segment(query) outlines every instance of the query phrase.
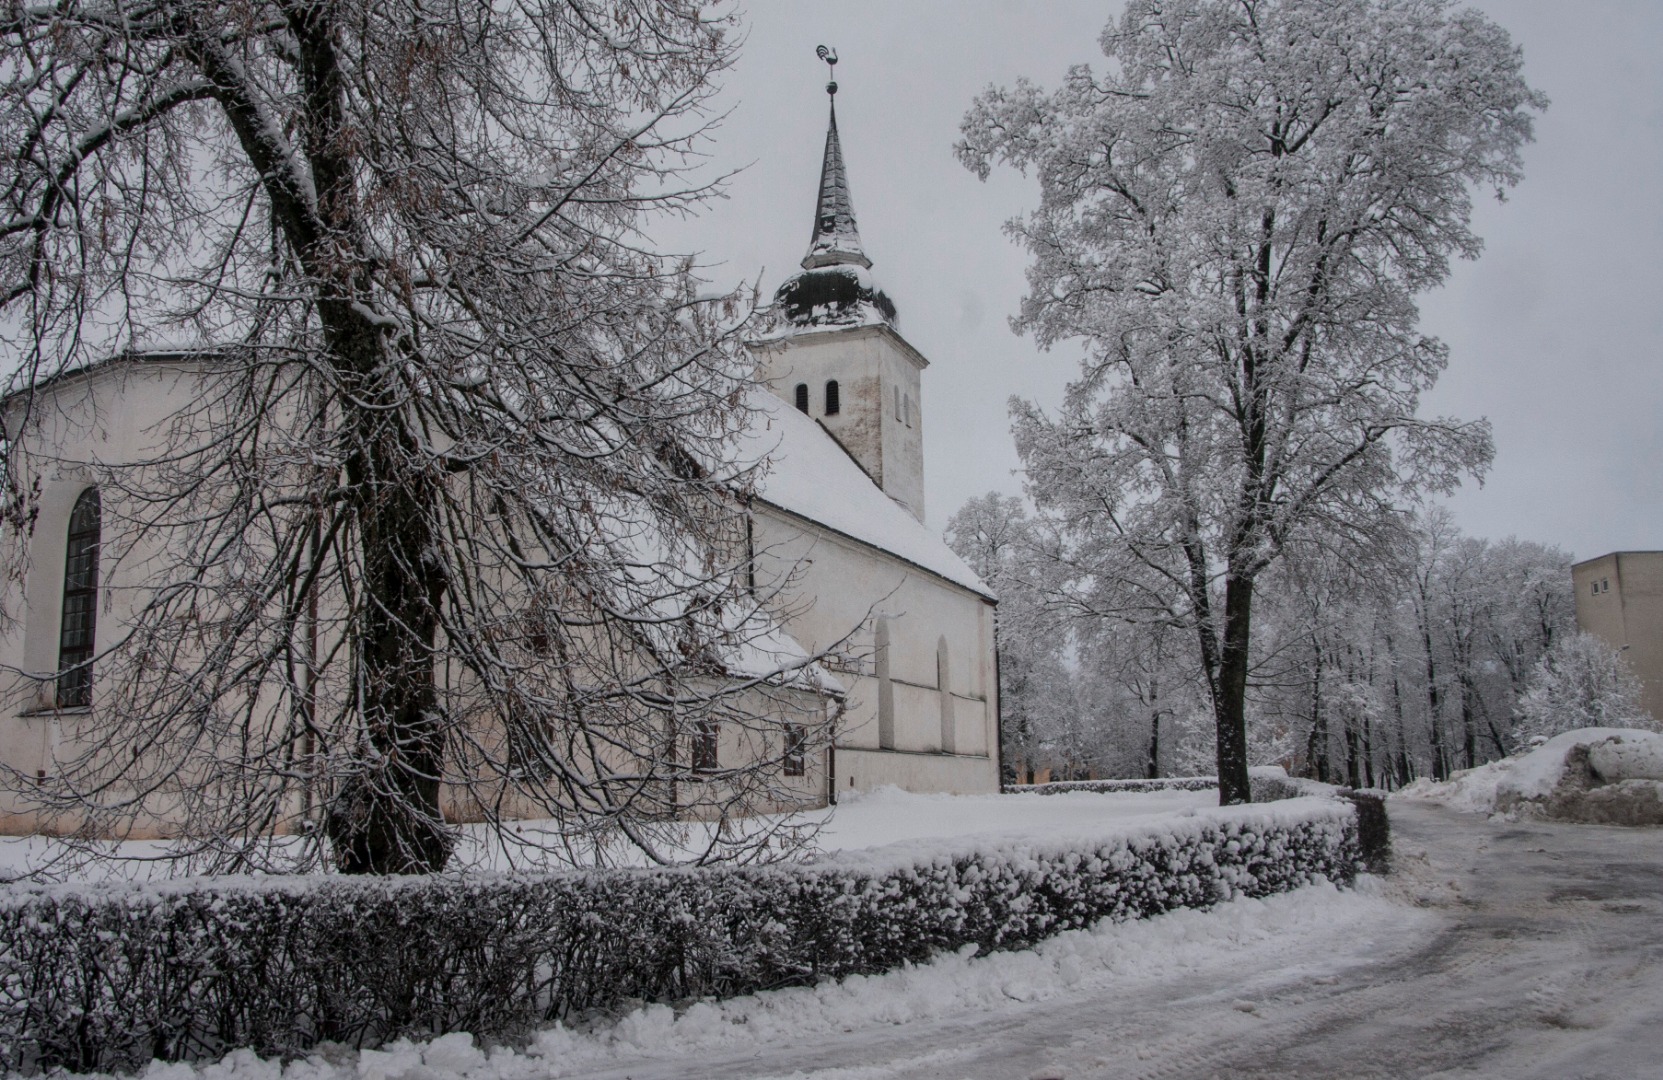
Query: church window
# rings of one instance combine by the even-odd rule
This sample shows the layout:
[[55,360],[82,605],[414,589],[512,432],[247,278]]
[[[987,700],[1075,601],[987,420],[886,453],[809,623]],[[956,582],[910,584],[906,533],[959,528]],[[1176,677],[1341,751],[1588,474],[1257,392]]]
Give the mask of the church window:
[[785,727],[783,765],[784,775],[792,777],[803,777],[806,772],[806,753],[807,735],[803,725],[787,723]]
[[96,488],[89,488],[78,498],[71,515],[67,539],[56,701],[59,708],[85,707],[91,704],[92,658],[94,653],[100,528],[100,499]]
[[701,721],[696,724],[692,742],[691,764],[694,771],[707,772],[719,769],[719,724],[714,721]]
[[840,388],[837,380],[829,380],[825,387],[825,416],[836,415],[840,413]]
[[912,427],[912,405],[910,395],[903,395],[903,421],[908,428]]
[[795,391],[795,407],[805,414],[809,412],[809,388],[806,383],[796,384]]
[[899,386],[894,386],[893,390],[895,417],[898,422],[902,422],[905,419],[902,411],[902,403],[901,392]]

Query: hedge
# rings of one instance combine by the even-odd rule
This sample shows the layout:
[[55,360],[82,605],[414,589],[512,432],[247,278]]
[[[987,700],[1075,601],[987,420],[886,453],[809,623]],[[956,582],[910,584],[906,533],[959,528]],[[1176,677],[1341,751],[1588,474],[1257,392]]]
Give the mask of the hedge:
[[1183,791],[1215,790],[1218,786],[1216,777],[1207,776],[1142,779],[1114,779],[1071,781],[1054,781],[1044,783],[1006,786],[1005,791],[1011,793],[1059,794],[1074,792],[1105,793],[1141,793],[1170,790]]
[[1114,836],[1008,842],[983,850],[901,845],[790,865],[366,879],[203,879],[155,885],[13,886],[0,891],[0,1066],[11,1069],[138,1069],[151,1059],[201,1061],[244,1045],[267,1057],[299,1055],[325,1039],[359,1047],[459,1030],[497,1039],[630,1000],[673,1002],[888,970],[973,943],[985,950],[1018,948],[1103,918],[1126,919],[1292,889],[1318,878],[1347,882],[1360,867],[1356,817],[1350,805],[1331,799],[1303,799],[1130,825]]

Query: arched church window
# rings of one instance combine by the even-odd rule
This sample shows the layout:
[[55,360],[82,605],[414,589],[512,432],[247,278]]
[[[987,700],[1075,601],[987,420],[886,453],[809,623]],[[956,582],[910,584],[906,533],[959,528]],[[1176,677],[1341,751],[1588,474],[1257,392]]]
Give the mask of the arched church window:
[[100,534],[100,499],[96,488],[88,488],[78,499],[72,511],[67,538],[56,701],[59,708],[85,707],[91,704],[92,660],[94,650]]
[[806,383],[796,384],[795,391],[795,407],[805,414],[809,412],[809,388]]
[[825,415],[837,415],[840,411],[840,388],[837,380],[829,380],[825,387]]

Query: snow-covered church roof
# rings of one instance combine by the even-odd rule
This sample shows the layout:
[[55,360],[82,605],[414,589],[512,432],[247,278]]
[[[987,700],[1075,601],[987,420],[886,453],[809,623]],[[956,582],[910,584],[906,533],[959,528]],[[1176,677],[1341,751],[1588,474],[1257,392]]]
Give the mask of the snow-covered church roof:
[[759,389],[750,393],[751,424],[741,438],[740,461],[767,461],[756,494],[764,502],[866,544],[992,600],[993,592],[951,548],[887,495],[863,471],[836,440],[814,420],[768,391]]

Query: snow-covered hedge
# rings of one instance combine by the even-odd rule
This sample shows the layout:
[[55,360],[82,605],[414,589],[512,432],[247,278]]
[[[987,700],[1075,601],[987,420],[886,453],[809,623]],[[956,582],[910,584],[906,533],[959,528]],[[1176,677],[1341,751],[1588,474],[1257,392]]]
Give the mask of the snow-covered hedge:
[[876,973],[961,947],[1011,949],[1108,917],[1124,919],[1291,889],[1320,877],[1347,882],[1358,869],[1357,827],[1350,805],[1330,799],[1302,799],[1265,806],[1230,807],[1136,825],[1111,835],[1008,842],[987,848],[906,845],[835,855],[814,863],[758,867],[390,879],[218,879],[145,886],[15,886],[0,891],[0,1065],[14,1070],[134,1068],[152,1059],[201,1059],[244,1045],[266,1056],[296,1054],[325,1039],[361,1046],[455,1030],[500,1037],[627,999],[666,1001],[736,994],[858,973]]
[[1008,785],[1005,790],[1012,793],[1056,794],[1074,792],[1107,793],[1140,793],[1171,790],[1182,791],[1214,790],[1218,786],[1216,777],[1199,776],[1195,777],[1174,777],[1150,779],[1115,779],[1072,781],[1060,781],[1020,785]]

